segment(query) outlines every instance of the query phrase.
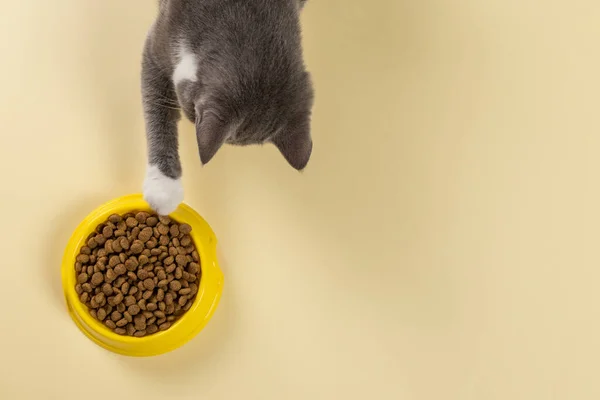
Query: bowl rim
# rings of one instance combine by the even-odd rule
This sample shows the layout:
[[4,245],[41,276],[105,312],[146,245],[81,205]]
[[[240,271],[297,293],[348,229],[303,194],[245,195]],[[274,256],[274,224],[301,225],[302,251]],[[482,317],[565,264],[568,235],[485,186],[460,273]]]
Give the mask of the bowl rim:
[[[89,338],[102,347],[113,352],[130,356],[153,356],[171,351],[185,344],[201,331],[211,318],[217,308],[222,292],[223,274],[219,267],[216,253],[217,239],[210,226],[195,210],[185,203],[180,204],[175,212],[168,216],[179,223],[186,223],[192,226],[191,236],[199,254],[202,274],[197,295],[191,308],[187,311],[168,329],[141,338],[119,335],[91,316],[86,306],[80,301],[75,289],[76,280],[75,259],[90,234],[113,213],[122,214],[135,211],[152,211],[141,194],[131,194],[111,200],[99,206],[85,217],[75,229],[68,242],[62,260],[62,280],[64,293],[70,315],[81,331]],[[125,351],[123,347],[131,347]]]

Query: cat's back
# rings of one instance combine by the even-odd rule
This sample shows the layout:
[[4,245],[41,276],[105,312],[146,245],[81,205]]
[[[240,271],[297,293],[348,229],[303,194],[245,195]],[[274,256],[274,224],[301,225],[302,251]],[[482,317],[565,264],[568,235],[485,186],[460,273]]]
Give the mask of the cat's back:
[[298,0],[165,0],[162,13],[163,23],[169,26],[170,35],[176,39],[185,38],[193,47],[220,46],[231,46],[246,49],[253,46],[269,44],[274,45],[285,42],[292,46],[298,44],[300,33]]

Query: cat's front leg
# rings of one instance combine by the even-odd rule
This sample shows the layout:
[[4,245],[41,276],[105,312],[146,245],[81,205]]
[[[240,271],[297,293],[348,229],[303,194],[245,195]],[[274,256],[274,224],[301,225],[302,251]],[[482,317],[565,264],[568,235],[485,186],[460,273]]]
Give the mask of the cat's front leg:
[[178,150],[178,137],[177,124],[180,117],[180,112],[177,102],[172,82],[169,77],[165,75],[152,59],[147,47],[143,54],[142,77],[142,91],[148,150],[148,163],[146,177],[143,186],[144,198],[159,215],[167,215],[175,210],[183,200],[183,189],[181,181],[182,173]]

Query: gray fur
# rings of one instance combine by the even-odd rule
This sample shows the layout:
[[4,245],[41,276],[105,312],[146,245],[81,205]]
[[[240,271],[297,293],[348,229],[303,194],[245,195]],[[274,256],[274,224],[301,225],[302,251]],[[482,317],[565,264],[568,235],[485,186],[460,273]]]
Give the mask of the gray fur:
[[[182,174],[178,151],[177,123],[180,118],[180,111],[195,124],[200,157],[204,164],[209,162],[223,143],[242,145],[272,143],[278,148],[290,165],[301,171],[308,163],[312,149],[312,140],[310,134],[310,119],[313,97],[311,81],[303,63],[299,14],[306,0],[160,0],[158,17],[148,35],[143,54],[142,71],[142,88],[147,135],[149,164],[157,166],[164,175],[177,180]],[[175,87],[172,78],[177,47],[183,41],[198,60],[197,82],[185,81]]]

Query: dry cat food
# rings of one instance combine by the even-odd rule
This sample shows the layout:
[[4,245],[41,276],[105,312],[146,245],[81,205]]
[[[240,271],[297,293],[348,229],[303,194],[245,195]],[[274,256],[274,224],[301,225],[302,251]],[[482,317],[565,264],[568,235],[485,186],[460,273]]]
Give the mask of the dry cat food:
[[140,337],[166,330],[191,307],[198,291],[201,272],[199,255],[190,236],[191,226],[187,224],[180,224],[167,217],[145,212],[138,212],[124,215],[111,215],[105,223],[100,224],[87,240],[76,259],[76,291],[80,299],[89,309],[90,314],[118,334]]

